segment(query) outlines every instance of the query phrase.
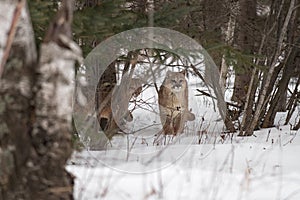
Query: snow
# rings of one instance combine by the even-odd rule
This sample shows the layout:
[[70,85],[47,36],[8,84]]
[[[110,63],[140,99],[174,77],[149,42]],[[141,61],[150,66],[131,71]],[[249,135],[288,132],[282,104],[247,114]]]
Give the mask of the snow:
[[[255,136],[244,138],[235,137],[231,140],[227,139],[224,143],[198,144],[194,143],[190,145],[180,144],[173,144],[162,146],[136,145],[128,158],[126,150],[120,148],[116,149],[112,148],[105,151],[84,151],[75,153],[66,169],[76,176],[74,193],[75,199],[146,199],[164,199],[168,200],[181,199],[278,199],[300,199],[300,163],[299,159],[300,145],[299,131],[291,131],[287,125],[276,128],[266,129],[255,132]],[[142,158],[147,158],[147,152],[159,152],[163,150],[162,154],[157,155],[151,163],[144,162]],[[191,139],[189,141],[196,141]]]
[[196,116],[196,120],[188,123],[184,134],[174,138],[166,137],[167,145],[153,146],[155,135],[161,128],[158,112],[157,101],[157,96],[153,87],[142,93],[142,98],[151,101],[151,109],[140,108],[133,112],[134,121],[127,124],[127,132],[132,134],[114,137],[107,149],[102,151],[90,151],[86,150],[74,153],[66,169],[76,177],[75,182],[74,196],[76,200],[106,199],[111,200],[127,199],[132,200],[153,199],[174,200],[178,199],[193,200],[208,200],[212,199],[221,200],[246,200],[300,199],[300,162],[299,158],[300,148],[300,131],[291,131],[289,125],[283,126],[286,113],[278,113],[273,128],[258,130],[250,137],[238,137],[234,134],[221,135],[224,126],[217,111],[214,111],[214,104],[210,98],[201,96],[194,97],[198,92],[194,89],[204,87],[196,81],[191,81],[192,85],[189,91],[189,98],[190,106]]

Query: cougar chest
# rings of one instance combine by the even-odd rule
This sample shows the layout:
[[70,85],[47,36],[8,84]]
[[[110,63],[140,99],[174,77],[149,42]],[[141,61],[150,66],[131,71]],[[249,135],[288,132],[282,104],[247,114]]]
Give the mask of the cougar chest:
[[186,109],[184,103],[185,105],[185,98],[184,93],[176,93],[170,92],[168,98],[167,98],[168,100],[166,105],[167,111],[168,109],[168,114],[174,116],[178,115],[179,113]]

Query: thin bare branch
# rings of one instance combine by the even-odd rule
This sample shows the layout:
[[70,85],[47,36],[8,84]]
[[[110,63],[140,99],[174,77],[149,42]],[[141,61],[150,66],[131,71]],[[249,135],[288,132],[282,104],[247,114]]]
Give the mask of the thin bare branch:
[[293,13],[295,4],[295,0],[291,0],[290,6],[283,25],[278,41],[278,47],[275,53],[275,55],[269,70],[266,77],[266,81],[264,87],[262,88],[261,97],[258,102],[256,110],[254,114],[254,116],[250,126],[248,130],[246,130],[246,135],[251,135],[259,119],[259,117],[265,105],[269,95],[267,93],[271,80],[274,71],[279,57],[281,54],[282,49],[283,45],[283,41],[287,31],[287,28]]
[[2,61],[0,67],[0,78],[1,78],[4,71],[4,67],[9,56],[9,55],[14,38],[16,33],[17,25],[21,15],[21,12],[25,4],[25,0],[20,0],[16,6],[12,21],[8,35],[7,42],[6,40],[6,45],[3,56]]

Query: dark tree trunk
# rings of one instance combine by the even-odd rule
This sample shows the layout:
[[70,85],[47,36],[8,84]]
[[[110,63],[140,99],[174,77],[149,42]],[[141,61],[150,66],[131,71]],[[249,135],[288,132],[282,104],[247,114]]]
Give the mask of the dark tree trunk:
[[277,64],[279,59],[282,54],[283,49],[284,45],[284,40],[286,37],[288,26],[291,21],[292,15],[295,9],[294,7],[295,5],[296,0],[291,0],[285,17],[284,22],[278,34],[278,40],[277,38],[276,48],[271,61],[267,72],[265,72],[266,75],[260,92],[258,101],[257,102],[251,123],[248,129],[246,130],[245,135],[252,135],[255,128],[256,127],[260,124],[260,117],[261,115],[264,111],[270,99],[271,94],[268,94],[269,88],[272,87],[272,77],[275,73]]
[[[224,71],[221,71],[222,65],[223,53],[222,48],[215,48],[226,43],[225,38],[226,38],[225,33],[221,30],[227,28],[230,15],[227,13],[230,13],[230,8],[226,2],[222,0],[205,0],[202,2],[203,12],[203,25],[204,29],[200,39],[201,43],[205,46],[213,60],[219,69],[220,73],[224,73]],[[228,112],[225,112],[223,118],[224,116],[224,122],[227,130],[231,132],[235,132],[235,128],[232,122],[232,119]],[[225,82],[226,78],[220,76],[220,80],[222,78],[224,79],[219,81],[221,85],[222,91],[222,99],[224,94]],[[226,77],[226,74],[222,74],[222,75]],[[205,73],[208,74],[207,70]],[[208,66],[206,70],[210,67]]]
[[209,54],[213,59],[216,65],[220,68],[221,66],[222,61],[223,53],[220,49],[214,47],[221,45],[220,42],[224,42],[222,43],[225,44],[225,37],[222,32],[222,28],[226,28],[226,23],[229,19],[229,8],[226,8],[226,4],[227,3],[222,0],[204,0],[202,3],[204,15],[203,20],[204,32],[202,35],[201,39],[201,43],[205,46],[208,51]]
[[254,75],[253,73],[254,82],[250,92],[248,95],[249,95],[248,104],[245,108],[245,112],[243,118],[244,116],[243,120],[244,120],[240,128],[241,128],[242,131],[240,132],[243,133],[248,129],[251,121],[252,119],[253,109],[255,101],[255,95],[257,87],[258,87],[259,81],[258,79],[259,73],[257,70]]
[[279,110],[282,102],[281,102],[282,100],[285,105],[286,103],[286,98],[285,98],[288,87],[288,86],[290,79],[294,73],[296,67],[299,63],[296,62],[296,57],[299,52],[299,50],[298,46],[300,43],[300,38],[295,45],[291,50],[291,52],[286,61],[285,66],[283,70],[282,77],[278,84],[278,88],[275,95],[272,99],[270,106],[264,120],[262,127],[266,128],[272,126],[274,123],[274,121],[276,114]]
[[[300,92],[298,92],[298,88],[300,84],[300,74],[298,74],[298,78],[297,82],[295,86],[295,88],[289,100],[287,107],[288,113],[286,118],[285,125],[287,125],[289,123],[293,113],[294,113],[295,110],[298,105],[299,100],[300,96]],[[299,122],[298,124],[294,127],[299,127]]]
[[[253,53],[255,43],[254,39],[255,31],[254,26],[255,28],[256,12],[256,0],[240,0],[240,11],[238,19],[237,17],[238,29],[236,30],[237,38],[237,45],[241,52],[244,54],[252,55]],[[252,58],[244,58],[249,60],[247,61],[243,60],[241,66],[238,62],[238,68],[235,69],[235,76],[234,89],[233,93],[232,100],[238,103],[241,107],[241,109],[244,109],[244,105],[246,101],[247,94],[250,80],[251,80],[251,70],[249,64]]]
[[293,130],[297,130],[300,129],[300,118],[298,122],[296,125],[293,129]]
[[[299,60],[297,59],[297,55],[299,55],[299,49],[300,39],[296,37],[298,36],[296,34],[297,26],[297,22],[300,12],[296,11],[292,13],[291,21],[288,26],[287,33],[287,38],[288,44],[292,44],[294,45],[290,47],[289,53],[288,51],[286,61],[284,64],[282,76],[280,81],[279,81],[277,90],[273,98],[271,99],[269,108],[262,125],[263,128],[269,127],[273,125],[276,114],[279,111],[284,111],[286,108],[286,99],[289,81],[294,74],[295,70],[299,64]],[[273,92],[272,91],[275,80],[272,81],[270,85],[268,94],[269,93]],[[274,77],[278,77],[278,73],[274,73]],[[277,78],[272,78],[275,79]]]

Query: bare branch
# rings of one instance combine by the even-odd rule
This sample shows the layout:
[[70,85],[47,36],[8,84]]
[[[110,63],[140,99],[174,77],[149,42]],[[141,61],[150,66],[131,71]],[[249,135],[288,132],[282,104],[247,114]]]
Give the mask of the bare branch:
[[277,63],[278,61],[278,57],[280,56],[283,45],[283,41],[286,34],[288,25],[292,16],[292,14],[294,10],[295,0],[291,0],[290,6],[283,25],[278,41],[278,47],[275,53],[275,55],[267,75],[266,77],[266,81],[264,87],[262,88],[261,97],[258,102],[256,110],[254,114],[254,116],[250,126],[248,130],[246,130],[246,135],[251,135],[259,119],[259,117],[266,103],[266,98],[267,100],[269,96],[267,93],[271,80],[274,71]]
[[8,59],[12,44],[16,33],[17,25],[21,15],[21,12],[25,4],[25,0],[20,0],[16,6],[9,32],[8,37],[6,43],[6,47],[4,51],[4,53],[0,67],[0,78],[1,78],[4,71],[4,66],[6,63],[7,59]]

